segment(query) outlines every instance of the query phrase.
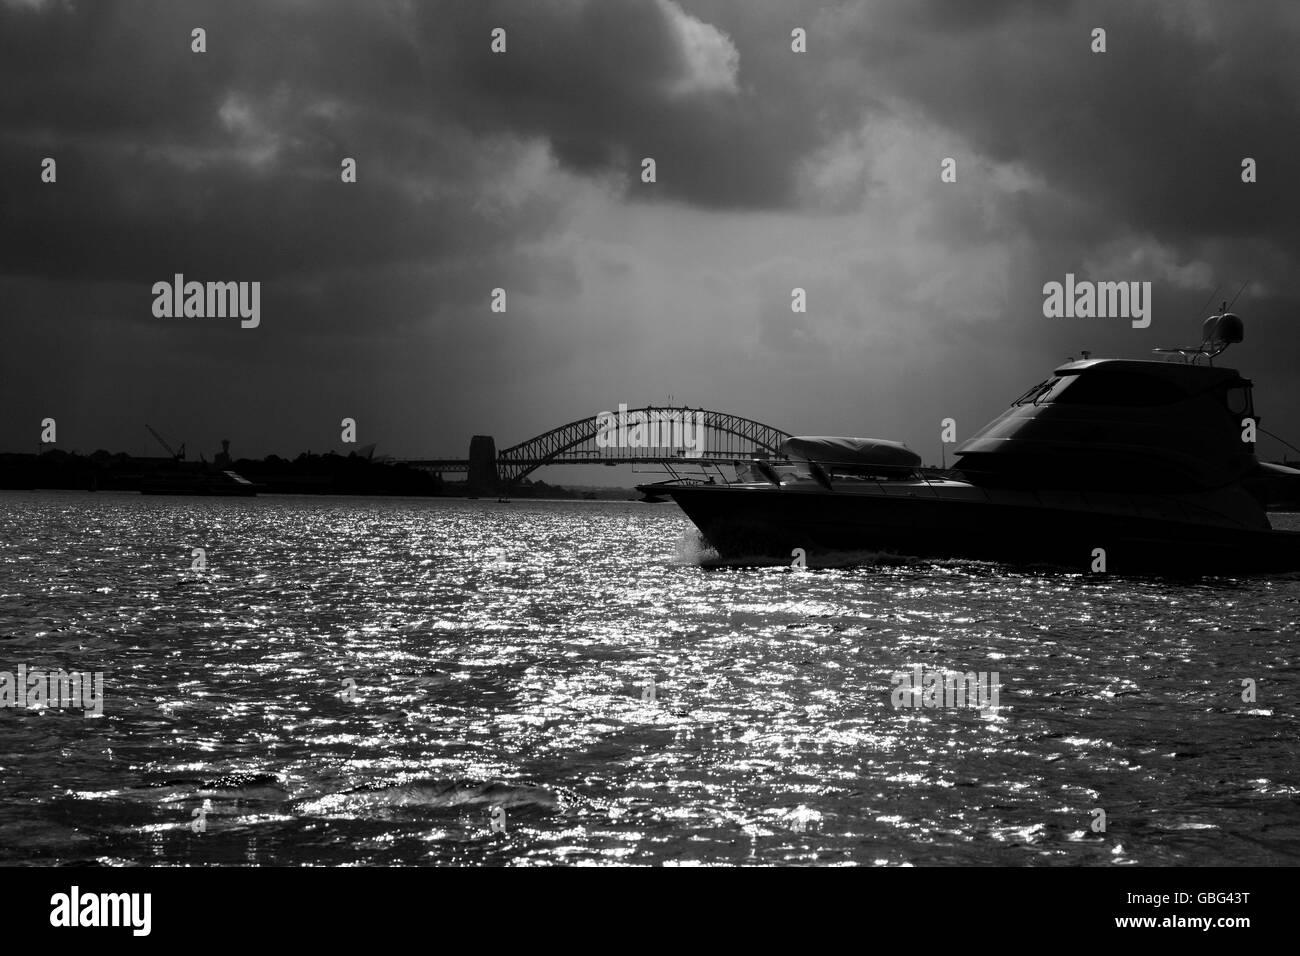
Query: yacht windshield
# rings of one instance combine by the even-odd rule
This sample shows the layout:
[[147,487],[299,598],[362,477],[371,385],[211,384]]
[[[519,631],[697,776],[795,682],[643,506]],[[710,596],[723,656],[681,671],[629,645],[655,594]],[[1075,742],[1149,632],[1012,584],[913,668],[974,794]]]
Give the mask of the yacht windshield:
[[1079,374],[1051,378],[1034,387],[1014,402],[1013,406],[1055,403],[1132,406],[1138,407],[1170,404],[1186,399],[1187,393],[1177,385],[1155,376],[1121,369],[1103,368],[1088,369]]
[[1143,407],[1171,404],[1184,400],[1188,395],[1185,391],[1167,380],[1152,375],[1121,369],[1102,368],[1092,369],[1078,376],[1076,381],[1061,393],[1053,395],[1052,400],[1060,403]]
[[1066,380],[1061,377],[1053,377],[1038,384],[1012,403],[1012,407],[1028,404],[1039,404],[1051,400],[1051,396],[1062,387]]

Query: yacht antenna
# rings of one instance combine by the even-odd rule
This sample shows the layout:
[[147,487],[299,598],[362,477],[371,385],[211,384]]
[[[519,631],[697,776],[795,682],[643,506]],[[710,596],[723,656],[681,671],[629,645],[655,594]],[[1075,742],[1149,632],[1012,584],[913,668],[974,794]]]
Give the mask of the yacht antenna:
[[1233,305],[1248,285],[1250,280],[1246,280],[1242,285],[1238,292],[1230,302],[1226,303],[1222,311],[1225,312]]

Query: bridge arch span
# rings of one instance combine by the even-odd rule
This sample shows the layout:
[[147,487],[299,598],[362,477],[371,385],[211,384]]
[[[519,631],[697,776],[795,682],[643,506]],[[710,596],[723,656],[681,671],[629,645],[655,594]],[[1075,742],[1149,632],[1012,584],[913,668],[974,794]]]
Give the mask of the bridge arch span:
[[791,435],[772,426],[743,417],[709,409],[666,406],[646,406],[619,411],[627,422],[671,422],[685,415],[693,425],[703,422],[703,448],[699,456],[682,454],[682,448],[661,445],[639,448],[613,446],[602,448],[597,443],[599,414],[569,422],[499,452],[497,458],[500,479],[507,484],[517,482],[544,465],[587,463],[619,464],[673,460],[718,460],[779,455],[779,445]]

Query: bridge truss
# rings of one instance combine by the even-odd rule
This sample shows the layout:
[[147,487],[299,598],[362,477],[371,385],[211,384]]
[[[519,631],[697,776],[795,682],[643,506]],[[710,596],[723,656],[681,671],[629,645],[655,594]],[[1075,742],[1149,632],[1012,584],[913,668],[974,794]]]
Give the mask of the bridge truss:
[[[595,415],[565,424],[499,452],[497,458],[500,479],[507,484],[517,482],[538,468],[553,464],[615,464],[709,461],[778,456],[780,443],[791,436],[780,429],[743,417],[712,410],[662,406],[646,406],[623,411],[624,421],[673,421],[689,415],[692,440],[696,448],[701,446],[694,436],[697,423],[703,423],[702,451],[697,456],[681,446],[673,447],[668,443],[647,447],[622,447],[616,442],[608,447],[601,447],[597,440],[602,422],[600,416]],[[665,430],[661,424],[661,433],[666,437],[672,426]]]

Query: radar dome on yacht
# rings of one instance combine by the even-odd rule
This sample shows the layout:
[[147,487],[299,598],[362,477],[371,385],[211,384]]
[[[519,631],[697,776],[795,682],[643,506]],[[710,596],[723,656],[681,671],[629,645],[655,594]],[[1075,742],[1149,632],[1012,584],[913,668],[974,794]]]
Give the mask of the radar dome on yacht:
[[1237,314],[1225,312],[1208,317],[1203,324],[1203,342],[1209,345],[1212,350],[1216,348],[1220,350],[1228,345],[1242,342],[1244,338],[1244,325],[1241,319]]
[[1230,345],[1242,342],[1244,338],[1244,324],[1239,315],[1227,311],[1229,303],[1225,301],[1220,313],[1212,315],[1205,319],[1202,325],[1202,340],[1200,346],[1193,348],[1157,348],[1152,351],[1156,353],[1180,355],[1186,363],[1195,364],[1203,357],[1212,365],[1214,358],[1224,352]]

